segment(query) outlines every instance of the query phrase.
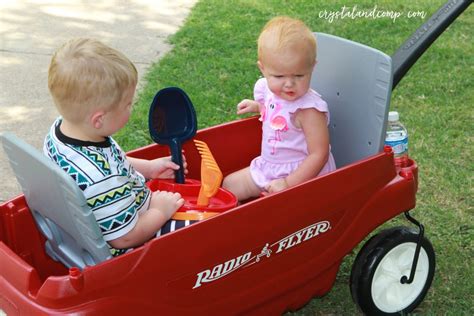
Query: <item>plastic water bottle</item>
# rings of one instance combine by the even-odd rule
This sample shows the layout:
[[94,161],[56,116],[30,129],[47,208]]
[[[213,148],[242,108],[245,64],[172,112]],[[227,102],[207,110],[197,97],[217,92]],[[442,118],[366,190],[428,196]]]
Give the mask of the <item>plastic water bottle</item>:
[[408,134],[406,129],[403,124],[399,120],[399,113],[395,111],[390,111],[388,117],[388,124],[386,133],[385,144],[391,147],[393,151],[394,155],[395,165],[399,167],[404,167],[408,165]]

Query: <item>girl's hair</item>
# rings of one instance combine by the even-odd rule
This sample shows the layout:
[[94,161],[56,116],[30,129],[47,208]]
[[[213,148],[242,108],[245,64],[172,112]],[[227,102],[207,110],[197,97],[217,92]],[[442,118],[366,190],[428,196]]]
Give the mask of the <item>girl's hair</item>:
[[266,50],[270,50],[278,52],[282,52],[286,50],[296,50],[303,54],[306,54],[308,58],[308,62],[313,63],[316,59],[316,40],[313,34],[307,26],[302,21],[285,16],[280,16],[272,19],[265,25],[258,39],[258,59],[261,61]]
[[59,112],[66,119],[77,122],[87,117],[91,110],[108,110],[119,104],[126,90],[131,87],[135,88],[138,79],[137,70],[131,61],[123,54],[97,40],[84,38],[77,38],[69,41],[59,48],[53,56],[49,67],[48,78],[48,87]]

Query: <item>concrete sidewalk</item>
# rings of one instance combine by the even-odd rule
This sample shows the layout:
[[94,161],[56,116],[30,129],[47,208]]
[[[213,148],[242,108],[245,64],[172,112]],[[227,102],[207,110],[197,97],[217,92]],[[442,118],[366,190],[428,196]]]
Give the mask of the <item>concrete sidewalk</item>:
[[[131,59],[137,67],[141,79],[149,65],[157,60],[171,49],[166,43],[167,37],[178,30],[197,0],[104,0],[96,1],[84,0],[54,1],[38,0],[34,1],[18,0],[1,0],[0,5],[0,132],[9,131],[41,150],[44,136],[58,114],[49,95],[47,87],[47,72],[52,53],[63,43],[73,37],[94,37],[119,50]],[[21,193],[19,186],[11,170],[5,153],[1,147],[0,152],[0,203]]]

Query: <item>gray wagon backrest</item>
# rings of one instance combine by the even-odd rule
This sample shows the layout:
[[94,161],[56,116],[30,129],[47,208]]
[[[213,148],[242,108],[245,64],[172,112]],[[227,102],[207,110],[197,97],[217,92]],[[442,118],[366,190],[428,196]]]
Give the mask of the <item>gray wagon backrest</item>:
[[331,120],[329,128],[332,151],[338,168],[382,151],[392,86],[392,64],[391,57],[373,48],[338,37],[322,33],[315,33],[317,39],[318,49],[317,58],[318,62],[313,73],[311,85],[323,98],[329,105]]
[[21,186],[27,203],[34,217],[39,229],[47,239],[45,246],[47,252],[52,258],[61,262],[68,267],[78,267],[82,269],[87,265],[93,265],[112,257],[93,214],[87,205],[84,195],[72,178],[63,171],[55,164],[33,147],[11,133],[5,133],[1,135],[4,148],[17,179]]

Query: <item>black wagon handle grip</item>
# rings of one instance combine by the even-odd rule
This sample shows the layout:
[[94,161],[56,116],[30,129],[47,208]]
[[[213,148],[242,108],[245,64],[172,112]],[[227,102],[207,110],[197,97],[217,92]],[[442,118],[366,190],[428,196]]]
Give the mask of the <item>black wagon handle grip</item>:
[[396,87],[399,82],[419,58],[429,47],[444,31],[472,2],[472,0],[449,0],[421,26],[404,42],[392,56],[393,72],[393,79],[392,90]]
[[179,167],[179,169],[174,171],[175,175],[175,182],[180,184],[184,184],[185,182],[184,171],[182,155],[182,148],[181,144],[177,139],[173,139],[170,143],[170,148],[171,152],[172,162],[176,163]]

